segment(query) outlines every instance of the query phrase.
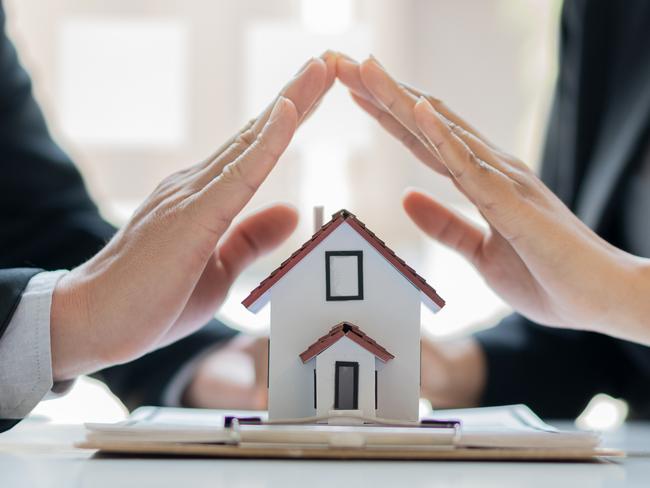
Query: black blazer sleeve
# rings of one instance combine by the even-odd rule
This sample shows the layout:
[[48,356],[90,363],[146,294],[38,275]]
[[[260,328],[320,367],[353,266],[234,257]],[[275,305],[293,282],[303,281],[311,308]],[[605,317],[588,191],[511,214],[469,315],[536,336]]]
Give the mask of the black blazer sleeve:
[[[644,346],[592,333],[542,327],[515,313],[503,320],[496,328],[476,335],[486,354],[488,369],[487,385],[482,403],[489,405],[524,402],[545,417],[573,417],[579,414],[593,395],[600,392],[627,399],[631,416],[648,418],[650,414],[650,349]],[[599,130],[599,124],[608,108],[614,105],[607,99],[609,87],[604,74],[615,69],[615,62],[621,54],[612,55],[614,47],[622,52],[634,52],[639,43],[626,46],[614,33],[628,32],[632,25],[647,38],[643,23],[648,23],[649,5],[643,1],[615,3],[604,0],[566,0],[563,4],[560,51],[560,67],[543,157],[542,180],[574,211],[580,194],[590,190],[584,177],[591,163],[591,152],[603,135]],[[605,239],[613,240],[612,229],[602,225],[598,230]],[[612,209],[617,203],[611,200],[607,205]],[[625,19],[635,19],[635,24]]]
[[486,355],[488,373],[486,386],[481,403],[486,406],[519,403],[525,403],[540,415],[549,418],[571,418],[577,416],[596,393],[604,393],[617,397],[622,396],[631,399],[628,394],[635,389],[634,378],[639,378],[639,374],[625,350],[627,343],[598,334],[586,332],[554,329],[538,325],[517,314],[512,314],[504,319],[497,327],[481,332],[476,335]]
[[[95,254],[111,237],[116,230],[101,218],[84,185],[80,174],[68,158],[53,141],[49,134],[42,114],[32,94],[30,78],[20,64],[13,46],[4,33],[5,14],[0,4],[0,338],[11,318],[26,284],[33,275],[42,270],[68,269],[77,266]],[[214,320],[205,330],[133,362],[97,374],[132,408],[144,402],[156,404],[160,401],[162,390],[177,369],[201,350],[233,335],[234,331]],[[13,425],[0,419],[0,431]]]
[[[0,339],[7,327],[11,317],[19,302],[22,293],[30,279],[41,270],[31,268],[17,268],[13,269],[0,269]],[[0,432],[9,429],[19,421],[11,419],[0,419]]]

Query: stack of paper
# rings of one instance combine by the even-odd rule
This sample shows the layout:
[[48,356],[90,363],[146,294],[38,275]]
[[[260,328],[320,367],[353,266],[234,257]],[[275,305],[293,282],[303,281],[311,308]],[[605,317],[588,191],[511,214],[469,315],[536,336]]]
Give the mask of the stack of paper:
[[[460,427],[399,427],[370,425],[346,426],[324,425],[285,425],[279,424],[237,425],[233,428],[224,428],[224,411],[144,407],[136,410],[127,420],[113,424],[88,424],[87,440],[80,446],[110,452],[154,453],[230,457],[276,457],[394,459],[571,459],[582,460],[622,454],[598,448],[599,439],[595,433],[574,431],[560,431],[543,422],[527,406],[516,405],[505,407],[436,411],[435,417],[441,419],[456,419],[460,421]],[[265,416],[258,412],[234,412],[238,416]]]

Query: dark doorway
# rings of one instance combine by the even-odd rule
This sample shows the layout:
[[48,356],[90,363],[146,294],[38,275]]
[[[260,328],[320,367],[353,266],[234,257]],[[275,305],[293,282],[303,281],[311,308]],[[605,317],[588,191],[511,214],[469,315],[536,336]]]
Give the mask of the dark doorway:
[[359,364],[356,362],[347,362],[337,361],[335,364],[335,409],[346,410],[354,410],[358,409],[358,372]]

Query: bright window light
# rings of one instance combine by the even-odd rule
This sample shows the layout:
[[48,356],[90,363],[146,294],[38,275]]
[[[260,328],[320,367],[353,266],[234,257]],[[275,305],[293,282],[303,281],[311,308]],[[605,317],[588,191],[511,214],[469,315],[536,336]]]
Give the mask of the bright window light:
[[608,431],[613,430],[621,426],[624,422],[628,413],[628,405],[624,400],[617,399],[605,394],[596,394],[590,401],[585,409],[576,420],[576,426],[581,429],[599,431]]
[[340,34],[348,30],[352,22],[352,0],[330,0],[326,1],[318,0],[301,0],[301,17],[304,27],[309,31],[319,34],[327,34],[331,35]]
[[61,126],[66,136],[75,142],[92,145],[173,147],[183,143],[187,133],[187,72],[188,34],[185,22],[175,19],[118,19],[107,17],[74,17],[63,22],[59,34],[59,85]]
[[128,412],[122,403],[110,391],[103,383],[98,380],[83,376],[78,378],[70,392],[58,398],[41,402],[35,408],[29,416],[44,418],[53,423],[61,424],[83,422],[116,422],[124,419]]

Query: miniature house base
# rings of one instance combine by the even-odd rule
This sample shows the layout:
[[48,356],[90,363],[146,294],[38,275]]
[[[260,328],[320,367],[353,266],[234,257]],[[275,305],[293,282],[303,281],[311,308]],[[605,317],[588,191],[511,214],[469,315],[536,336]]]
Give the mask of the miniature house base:
[[316,232],[313,237],[287,259],[242,302],[249,310],[256,312],[269,302],[271,307],[271,322],[269,354],[269,418],[275,420],[329,415],[331,411],[353,411],[362,416],[417,421],[420,386],[420,307],[422,303],[436,313],[445,303],[430,285],[391,250],[384,243],[350,212],[342,210]]

